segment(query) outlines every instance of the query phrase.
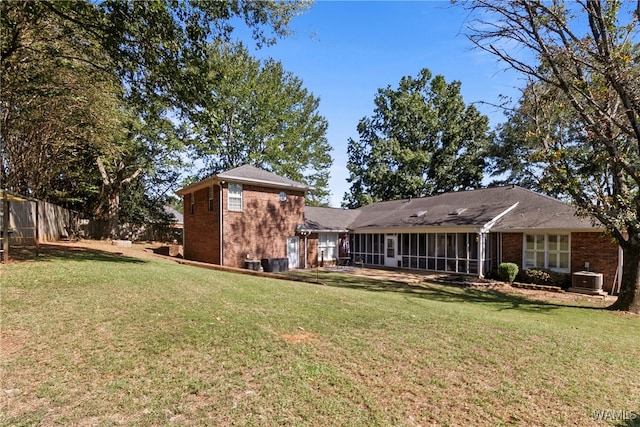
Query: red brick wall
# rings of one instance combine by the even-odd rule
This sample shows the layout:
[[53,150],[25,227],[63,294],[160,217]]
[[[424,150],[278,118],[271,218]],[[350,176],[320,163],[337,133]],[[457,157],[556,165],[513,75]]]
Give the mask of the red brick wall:
[[214,186],[213,197],[213,210],[209,211],[209,189],[205,188],[194,192],[195,200],[194,213],[191,213],[190,194],[186,194],[183,199],[184,213],[184,255],[186,259],[217,264],[220,264],[219,227],[219,186]]
[[523,252],[523,233],[502,233],[502,260],[499,262],[506,262],[518,264],[519,268],[523,267],[522,266]]
[[488,255],[491,259],[491,261],[488,272],[484,272],[485,275],[492,272],[497,272],[498,268],[498,235],[495,233],[490,233],[488,237],[489,251]]
[[618,245],[612,238],[604,236],[600,233],[590,232],[571,233],[571,266],[572,272],[581,271],[585,270],[584,266],[586,261],[590,263],[589,271],[603,274],[603,289],[608,292],[611,291],[618,263]]
[[[571,245],[571,272],[584,271],[585,262],[590,262],[589,270],[595,272],[603,274],[603,287],[605,291],[610,291],[614,280],[618,263],[618,245],[610,238],[604,236],[599,232],[573,232],[570,237]],[[516,264],[522,269],[523,245],[523,233],[502,233],[502,262],[511,262]]]
[[[312,267],[316,267],[318,264],[318,248],[319,238],[318,233],[314,233],[309,235],[307,239],[307,266],[311,268]],[[302,244],[304,245],[304,239]]]
[[[224,243],[223,254],[225,266],[243,268],[248,253],[250,259],[275,258],[286,258],[286,251],[287,237],[296,236],[296,226],[304,222],[304,192],[286,191],[287,199],[283,203],[279,199],[279,193],[283,190],[247,185],[243,185],[243,211],[228,211],[227,185],[223,184],[223,237]],[[299,265],[304,266],[304,241],[300,238],[300,256]]]

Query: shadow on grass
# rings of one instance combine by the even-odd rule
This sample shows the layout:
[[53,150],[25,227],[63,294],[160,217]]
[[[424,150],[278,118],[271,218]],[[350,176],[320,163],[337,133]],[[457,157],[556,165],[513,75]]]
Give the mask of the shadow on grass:
[[636,412],[634,412],[630,414],[627,414],[629,418],[616,424],[617,425],[623,427],[640,427],[640,411]]
[[[362,290],[370,292],[391,292],[404,294],[409,297],[422,298],[444,302],[487,304],[494,306],[496,310],[516,310],[534,312],[550,312],[557,309],[569,307],[574,308],[603,310],[603,308],[554,303],[532,299],[519,295],[509,293],[493,288],[487,288],[425,282],[417,283],[411,283],[389,280],[381,280],[377,278],[370,278],[348,274],[332,273],[321,273],[317,276],[319,281],[329,286]],[[295,273],[300,275],[315,279],[315,274]]]
[[144,260],[127,256],[117,252],[110,252],[79,247],[74,247],[51,244],[41,244],[37,253],[35,247],[12,247],[10,251],[10,259],[17,262],[28,261],[44,261],[63,260],[86,261],[116,262],[121,263],[136,263],[141,264],[147,262]]

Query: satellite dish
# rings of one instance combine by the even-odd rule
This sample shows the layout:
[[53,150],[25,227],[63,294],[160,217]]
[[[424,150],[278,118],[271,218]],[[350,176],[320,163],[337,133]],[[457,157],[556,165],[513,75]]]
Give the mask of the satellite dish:
[[284,192],[280,192],[279,195],[279,200],[282,202],[286,201],[287,197],[286,193]]

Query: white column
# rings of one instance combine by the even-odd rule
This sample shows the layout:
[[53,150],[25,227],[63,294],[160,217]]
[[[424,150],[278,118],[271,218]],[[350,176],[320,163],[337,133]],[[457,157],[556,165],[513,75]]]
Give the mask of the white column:
[[479,244],[478,251],[478,275],[479,279],[484,277],[484,273],[483,268],[484,268],[485,248],[485,241],[486,235],[482,233],[478,233],[478,246]]

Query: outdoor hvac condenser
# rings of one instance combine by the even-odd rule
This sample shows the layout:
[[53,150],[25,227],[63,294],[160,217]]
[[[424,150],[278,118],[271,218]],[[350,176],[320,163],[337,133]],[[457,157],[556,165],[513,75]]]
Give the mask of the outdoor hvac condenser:
[[598,295],[604,294],[603,289],[603,275],[599,273],[583,271],[574,273],[572,279],[572,287],[568,289],[570,292],[574,292]]

